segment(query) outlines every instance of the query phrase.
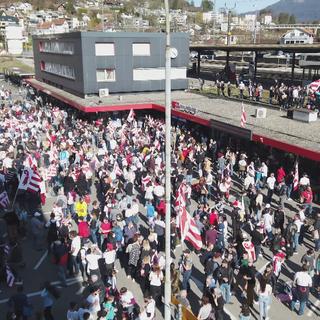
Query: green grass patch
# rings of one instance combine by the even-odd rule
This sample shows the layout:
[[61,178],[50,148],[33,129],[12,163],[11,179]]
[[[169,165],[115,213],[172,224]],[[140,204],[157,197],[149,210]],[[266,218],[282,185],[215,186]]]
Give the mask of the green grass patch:
[[34,70],[31,66],[27,65],[13,57],[0,57],[0,72],[4,72],[5,69],[14,68],[18,68],[26,72],[27,73],[31,72],[30,73],[34,72]]

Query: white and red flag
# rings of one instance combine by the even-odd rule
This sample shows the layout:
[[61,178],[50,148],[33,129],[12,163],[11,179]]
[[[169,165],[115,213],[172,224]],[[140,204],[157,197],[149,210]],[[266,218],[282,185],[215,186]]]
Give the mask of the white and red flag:
[[38,172],[29,168],[25,168],[22,173],[19,184],[18,189],[23,190],[25,190],[29,192],[38,192],[40,189],[40,185],[42,180]]
[[57,168],[56,164],[52,163],[53,164],[49,164],[51,165],[49,166],[47,174],[48,180],[51,180],[51,178],[56,176],[57,174]]
[[181,236],[181,241],[185,240],[191,243],[196,250],[200,250],[203,244],[202,241],[200,231],[195,222],[194,218],[190,216],[186,209],[186,187],[183,182],[179,187],[177,193],[176,199],[175,206],[179,220],[179,225]]
[[240,124],[242,128],[245,128],[247,120],[247,118],[246,113],[244,108],[244,104],[242,102],[242,109],[241,118],[241,122]]
[[25,160],[23,164],[25,167],[32,168],[37,168],[38,166],[36,159],[30,154],[29,154]]
[[134,120],[135,114],[133,110],[134,109],[130,109],[129,116],[128,114],[127,120],[128,122],[132,122]]
[[298,188],[299,184],[299,174],[298,161],[296,161],[295,166],[294,178],[293,183],[293,188],[295,192]]

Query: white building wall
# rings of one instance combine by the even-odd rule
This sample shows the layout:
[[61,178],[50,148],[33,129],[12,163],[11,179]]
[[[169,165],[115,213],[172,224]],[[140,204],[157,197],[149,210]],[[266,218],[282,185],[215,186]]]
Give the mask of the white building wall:
[[14,55],[18,55],[22,54],[23,50],[23,41],[21,40],[10,39],[12,40],[7,40],[7,49],[8,53]]

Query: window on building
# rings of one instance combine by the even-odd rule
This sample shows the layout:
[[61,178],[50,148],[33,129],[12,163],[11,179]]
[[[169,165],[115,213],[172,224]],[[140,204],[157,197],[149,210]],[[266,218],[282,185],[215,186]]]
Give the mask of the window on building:
[[[164,80],[165,78],[165,68],[141,68],[137,69],[133,69],[133,80],[136,81],[151,81]],[[171,68],[171,80],[186,79],[186,71],[187,71],[185,67],[180,67],[182,68]]]
[[70,79],[75,79],[75,71],[73,67],[59,64],[48,62],[41,62],[43,70],[43,71],[56,75]]
[[115,56],[114,43],[96,43],[95,46],[95,52],[96,56]]
[[133,43],[132,46],[133,56],[150,56],[150,43]]
[[40,52],[51,53],[62,54],[69,55],[73,55],[74,53],[74,44],[69,42],[45,41],[47,42],[40,42],[39,45],[39,50]]
[[44,61],[40,61],[40,70],[43,71],[45,70],[45,65]]
[[98,69],[97,68],[96,73],[97,82],[112,82],[116,81],[115,69]]

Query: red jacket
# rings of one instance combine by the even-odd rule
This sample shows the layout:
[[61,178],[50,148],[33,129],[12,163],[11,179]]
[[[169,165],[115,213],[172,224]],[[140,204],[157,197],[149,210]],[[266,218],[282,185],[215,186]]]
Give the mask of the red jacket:
[[277,183],[281,183],[285,177],[286,175],[286,174],[283,168],[281,166],[277,171]]
[[162,216],[165,216],[165,209],[166,211],[165,205],[165,201],[163,200],[161,200],[156,208],[158,213]]
[[210,225],[217,225],[218,219],[218,215],[216,211],[214,211],[210,213],[209,217],[209,221]]
[[80,221],[78,225],[78,233],[81,238],[88,238],[90,236],[90,232],[89,227],[87,223],[88,222],[82,221]]
[[312,190],[308,191],[309,190],[306,190],[302,192],[302,196],[304,199],[304,203],[308,204],[312,203],[313,199],[313,195]]

